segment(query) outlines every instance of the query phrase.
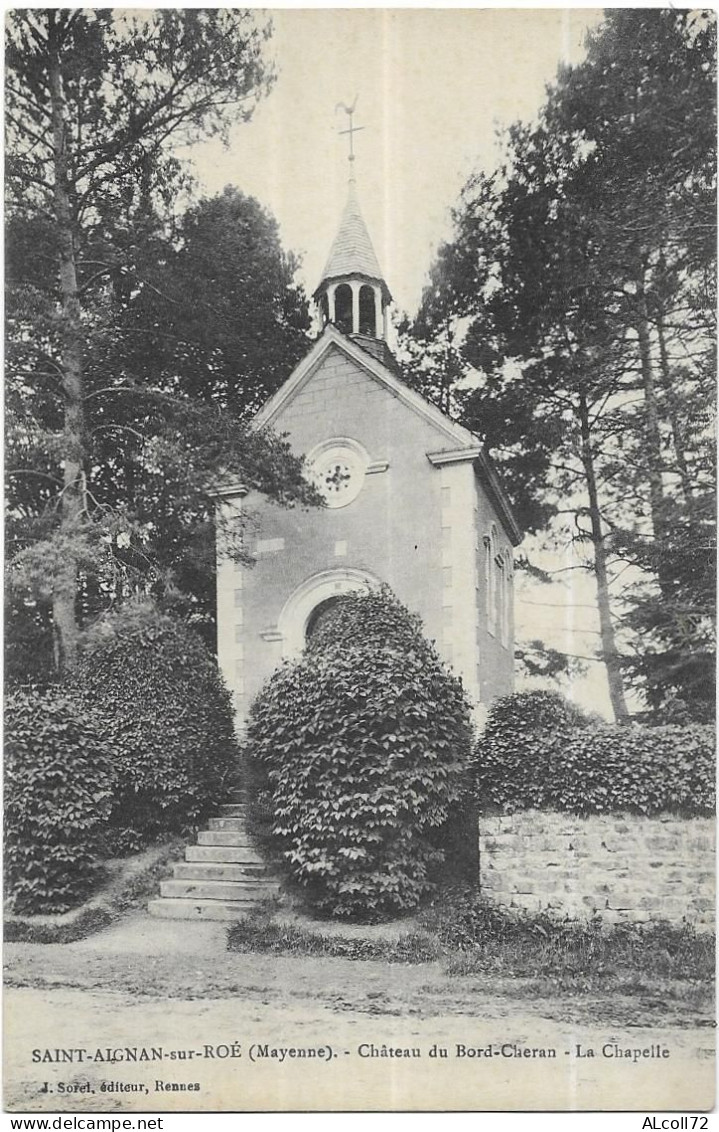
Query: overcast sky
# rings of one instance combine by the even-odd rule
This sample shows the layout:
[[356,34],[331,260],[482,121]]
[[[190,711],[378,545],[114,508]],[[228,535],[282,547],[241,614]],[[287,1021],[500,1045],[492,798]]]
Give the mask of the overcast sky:
[[295,9],[274,11],[271,47],[280,74],[271,94],[259,106],[252,121],[233,130],[229,150],[216,141],[193,149],[193,159],[204,192],[215,193],[229,183],[258,198],[279,220],[284,246],[303,255],[302,280],[311,292],[317,283],[346,198],[348,140],[337,132],[347,126],[347,116],[335,105],[358,98],[354,124],[365,127],[356,137],[356,168],[361,204],[383,270],[398,307],[414,314],[435,248],[448,231],[448,213],[470,171],[491,168],[497,163],[496,128],[534,117],[560,61],[581,59],[584,32],[601,18],[600,9]]

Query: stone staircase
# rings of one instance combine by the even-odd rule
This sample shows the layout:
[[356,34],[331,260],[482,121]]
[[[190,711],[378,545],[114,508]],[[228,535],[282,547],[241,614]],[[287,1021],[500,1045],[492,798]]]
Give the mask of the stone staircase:
[[160,882],[160,897],[147,904],[150,915],[167,919],[235,920],[262,901],[278,894],[279,885],[250,841],[245,824],[246,807],[243,800],[220,806],[220,817],[209,819],[208,830],[199,832],[197,844],[185,848],[185,861],[174,864],[174,878]]

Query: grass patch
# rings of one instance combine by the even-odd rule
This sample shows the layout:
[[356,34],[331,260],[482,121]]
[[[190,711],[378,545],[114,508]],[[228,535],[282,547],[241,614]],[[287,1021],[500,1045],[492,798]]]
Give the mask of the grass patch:
[[5,921],[3,933],[5,942],[25,942],[41,944],[61,944],[70,943],[87,937],[108,926],[113,920],[113,914],[109,909],[102,907],[84,907],[65,922],[52,923],[35,921],[34,917],[13,917]]
[[545,913],[534,914],[497,908],[473,895],[467,894],[437,903],[422,914],[422,927],[438,940],[447,959],[447,973],[461,975],[489,973],[519,977],[539,977],[576,981],[621,978],[628,982],[638,975],[643,985],[649,980],[705,980],[714,978],[715,946],[712,933],[697,933],[693,927],[662,922],[606,924],[599,917],[588,921],[562,920]]
[[5,916],[3,934],[6,942],[22,942],[42,944],[66,944],[85,938],[107,927],[125,913],[141,906],[156,893],[159,879],[166,875],[169,862],[179,856],[184,845],[184,838],[174,836],[129,857],[106,862],[108,879],[101,889],[84,904],[65,913],[54,915],[9,915]]
[[228,950],[244,953],[253,952],[302,956],[330,957],[414,964],[436,960],[440,954],[440,945],[429,933],[412,931],[400,935],[394,940],[383,939],[375,940],[359,937],[347,937],[327,934],[277,920],[267,910],[257,910],[247,915],[228,929]]
[[269,910],[259,910],[241,919],[228,929],[228,948],[232,951],[308,956],[324,956],[408,964],[442,960],[445,973],[452,976],[478,976],[530,980],[537,995],[561,992],[588,993],[602,988],[630,995],[661,994],[678,985],[702,998],[714,982],[715,948],[712,933],[698,933],[691,926],[662,923],[608,925],[597,919],[588,922],[562,920],[546,915],[500,909],[469,893],[445,898],[420,914],[419,928],[392,939],[371,939],[327,934],[276,919]]

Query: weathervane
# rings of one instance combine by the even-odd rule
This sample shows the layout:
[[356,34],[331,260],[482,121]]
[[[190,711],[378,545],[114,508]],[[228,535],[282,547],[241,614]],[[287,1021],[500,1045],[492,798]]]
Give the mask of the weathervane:
[[[351,106],[347,106],[344,102],[337,102],[335,109],[335,114],[340,108],[345,111],[349,118],[349,129],[337,131],[342,135],[349,135],[349,162],[353,163],[355,159],[353,144],[353,134],[365,128],[353,126],[353,116],[358,98],[357,94]],[[350,170],[353,168],[351,163]]]

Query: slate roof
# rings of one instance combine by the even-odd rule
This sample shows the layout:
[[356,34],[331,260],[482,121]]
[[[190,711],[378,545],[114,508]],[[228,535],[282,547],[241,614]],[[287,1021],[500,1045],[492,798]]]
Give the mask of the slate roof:
[[391,296],[383,277],[371,240],[361,213],[354,182],[350,182],[348,197],[339,228],[331,249],[315,295],[325,283],[333,281],[339,278],[358,275],[382,284],[386,300],[390,302]]

